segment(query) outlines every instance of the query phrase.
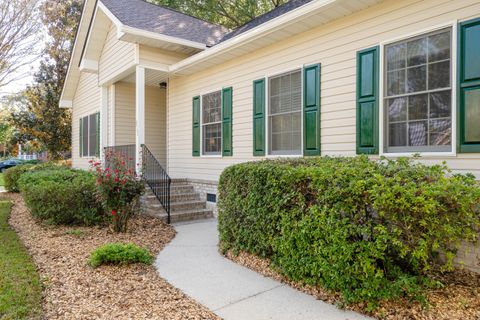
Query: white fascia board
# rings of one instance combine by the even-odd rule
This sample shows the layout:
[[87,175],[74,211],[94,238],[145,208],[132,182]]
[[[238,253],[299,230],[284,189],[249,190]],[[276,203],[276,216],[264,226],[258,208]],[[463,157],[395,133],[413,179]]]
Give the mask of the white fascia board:
[[124,25],[101,1],[98,4],[98,6],[107,16],[114,23],[117,28],[117,39],[122,40],[127,35],[137,36],[160,41],[179,45],[203,50],[207,48],[206,44],[165,35],[128,26]]
[[144,30],[128,26],[123,25],[119,30],[119,35],[121,34],[120,38],[127,35],[137,36],[159,41],[164,42],[175,44],[192,48],[204,50],[207,48],[206,44],[201,43],[182,39],[175,37],[159,34],[158,33]]
[[170,67],[170,72],[174,73],[182,71],[183,69],[194,65],[198,63],[222,54],[226,51],[234,49],[254,40],[262,37],[280,27],[285,26],[306,15],[311,14],[320,9],[334,3],[339,0],[316,0],[318,1],[313,1],[267,22],[230,39],[211,48],[178,62]]
[[80,64],[80,66],[79,70],[83,72],[92,73],[98,73],[99,65],[98,61],[87,59],[83,58]]
[[59,107],[62,108],[72,108],[73,106],[73,101],[71,100],[60,100],[59,103]]

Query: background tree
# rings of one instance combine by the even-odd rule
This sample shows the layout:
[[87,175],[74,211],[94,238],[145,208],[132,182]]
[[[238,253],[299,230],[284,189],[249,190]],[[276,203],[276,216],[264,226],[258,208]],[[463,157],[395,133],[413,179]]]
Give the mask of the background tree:
[[154,3],[168,7],[199,18],[213,23],[220,24],[231,29],[238,27],[260,15],[265,13],[289,1],[287,0],[227,0],[223,1],[213,0],[148,0]]
[[25,66],[30,64],[37,58],[39,53],[38,44],[39,31],[41,27],[38,17],[38,0],[0,0],[0,88],[24,76],[21,71]]
[[70,53],[74,43],[74,38],[81,14],[82,1],[76,0],[59,1],[55,0],[45,0],[40,7],[41,19],[49,36],[38,72],[34,75],[34,83],[14,98],[14,101],[10,103],[11,107],[11,121],[20,132],[20,140],[27,141],[37,140],[46,147],[51,159],[61,158],[63,152],[71,149],[71,111],[67,109],[62,109],[58,106],[69,63]]

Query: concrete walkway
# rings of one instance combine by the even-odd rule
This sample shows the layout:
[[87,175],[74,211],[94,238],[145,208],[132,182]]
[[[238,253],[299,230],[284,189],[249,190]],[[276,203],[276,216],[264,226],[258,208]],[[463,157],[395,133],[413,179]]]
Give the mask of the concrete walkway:
[[178,233],[175,238],[159,255],[156,262],[156,266],[161,276],[173,285],[226,320],[258,320],[262,319],[289,320],[304,320],[326,319],[330,320],[363,319],[368,318],[353,312],[346,312],[338,309],[334,306],[323,302],[281,283],[265,277],[249,269],[236,264],[220,255],[217,248],[218,238],[217,225],[215,219],[189,224],[176,225],[175,228]]

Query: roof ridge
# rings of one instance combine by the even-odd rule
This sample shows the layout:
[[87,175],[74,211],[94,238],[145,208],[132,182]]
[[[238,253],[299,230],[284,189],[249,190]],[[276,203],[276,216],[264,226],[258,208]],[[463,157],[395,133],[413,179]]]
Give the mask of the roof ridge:
[[141,1],[151,5],[154,6],[160,7],[167,10],[183,15],[205,22],[213,26],[221,27],[227,29],[229,32],[234,31],[228,28],[223,25],[211,22],[206,20],[187,13],[182,12],[176,9],[171,8],[164,5],[162,5],[155,3],[150,2],[146,0],[139,0]]

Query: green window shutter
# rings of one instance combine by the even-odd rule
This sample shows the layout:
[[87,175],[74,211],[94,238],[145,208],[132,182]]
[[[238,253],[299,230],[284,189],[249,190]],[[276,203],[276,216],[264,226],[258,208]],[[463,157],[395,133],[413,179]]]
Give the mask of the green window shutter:
[[458,59],[458,90],[457,105],[458,123],[457,127],[458,145],[458,152],[463,153],[467,153],[480,152],[480,55],[480,19],[467,21],[459,24],[458,31],[458,46],[459,50]]
[[303,78],[304,76],[303,87],[303,100],[304,106],[303,110],[304,116],[304,156],[319,156],[321,152],[320,127],[320,64],[304,67]]
[[192,114],[193,112],[192,121],[192,156],[196,157],[200,156],[200,97],[198,96],[193,98],[192,105]]
[[232,141],[232,107],[233,91],[232,87],[222,89],[222,152],[223,156],[233,156]]
[[79,155],[81,157],[83,157],[83,123],[83,118],[80,118],[79,121]]
[[357,52],[357,79],[356,124],[356,148],[357,154],[378,154],[379,150],[379,89],[379,46]]
[[253,156],[265,156],[265,79],[260,79],[253,82]]
[[96,114],[96,150],[96,157],[99,157],[100,155],[100,112],[99,112],[97,113]]

